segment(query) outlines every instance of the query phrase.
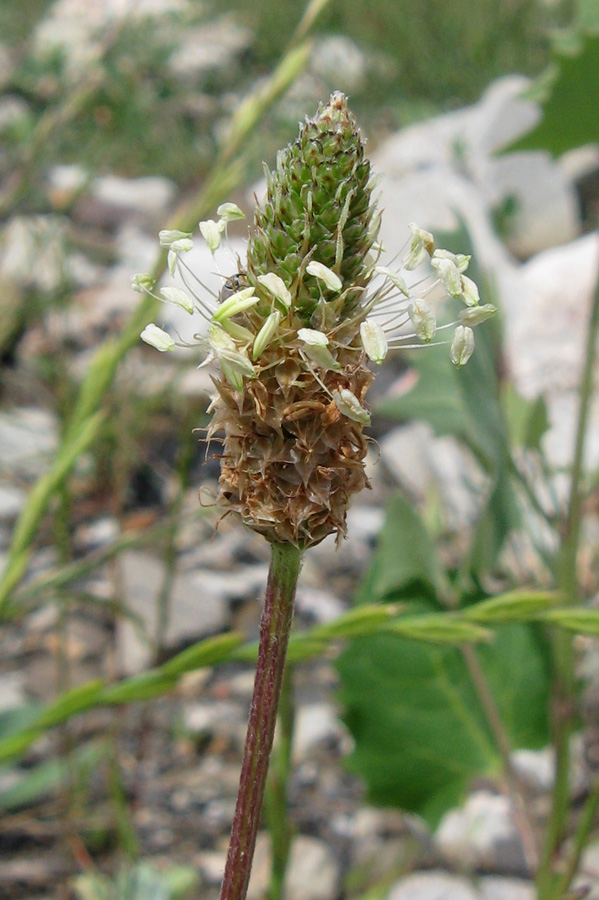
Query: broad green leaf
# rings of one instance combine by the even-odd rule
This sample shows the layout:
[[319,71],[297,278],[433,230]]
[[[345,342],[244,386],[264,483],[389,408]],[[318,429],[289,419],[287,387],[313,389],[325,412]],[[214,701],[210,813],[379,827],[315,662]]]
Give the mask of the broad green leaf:
[[599,0],[578,0],[576,7],[576,24],[579,30],[599,30]]
[[[385,806],[392,806],[422,815],[433,828],[446,810],[460,803],[473,778],[498,772],[501,760],[460,649],[436,648],[390,634],[353,639],[337,663],[342,680],[341,701],[345,709],[344,720],[356,743],[348,762],[351,769],[365,780],[370,802]],[[549,742],[547,707],[549,684],[549,665],[532,625],[499,626],[493,643],[478,647],[476,651],[514,747],[538,748]]]
[[[599,117],[597,113],[597,86],[599,82],[599,35],[589,35],[578,40],[576,49],[567,51],[564,47],[555,57],[557,68],[548,99],[543,106],[543,118],[533,130],[510,146],[507,150],[546,150],[556,156],[574,148],[599,141]],[[596,11],[589,8],[584,14],[590,22],[596,17]]]

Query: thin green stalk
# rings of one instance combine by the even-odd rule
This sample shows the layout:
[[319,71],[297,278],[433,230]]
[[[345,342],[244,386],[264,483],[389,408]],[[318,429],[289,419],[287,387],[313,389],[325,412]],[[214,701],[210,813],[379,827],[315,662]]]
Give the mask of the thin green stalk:
[[[554,633],[553,642],[554,654],[553,727],[556,756],[556,773],[546,839],[537,881],[540,900],[549,900],[562,895],[557,893],[554,871],[554,860],[565,834],[569,803],[570,742],[574,730],[577,705],[572,638],[565,630]],[[558,586],[567,605],[576,605],[578,598],[577,561],[582,521],[582,495],[580,483],[582,479],[585,447],[597,352],[597,338],[599,331],[599,277],[598,273],[593,296],[587,333],[583,368],[579,390],[580,402],[575,443],[569,499],[566,518],[563,529],[558,564]]]
[[566,895],[572,881],[577,873],[582,855],[587,843],[599,809],[599,777],[594,783],[582,811],[574,837],[571,849],[563,872],[559,880],[555,896],[559,898]]
[[220,900],[245,900],[251,869],[264,794],[284,671],[286,653],[292,621],[295,593],[301,562],[301,552],[292,544],[272,543],[271,548],[271,562],[260,629],[259,653],[241,772],[240,782]]
[[515,819],[522,841],[525,858],[530,872],[534,872],[538,862],[537,840],[534,825],[528,814],[520,780],[514,769],[511,758],[512,747],[498,708],[482,667],[475,646],[463,645],[461,649],[474,687],[478,696],[484,713],[502,758],[503,772],[508,795],[512,803]]
[[268,894],[269,900],[282,900],[286,873],[293,832],[288,813],[288,784],[290,775],[295,713],[293,677],[293,667],[288,666],[284,674],[282,689],[279,705],[277,741],[270,768],[265,801],[265,809],[272,847],[272,863],[271,876]]

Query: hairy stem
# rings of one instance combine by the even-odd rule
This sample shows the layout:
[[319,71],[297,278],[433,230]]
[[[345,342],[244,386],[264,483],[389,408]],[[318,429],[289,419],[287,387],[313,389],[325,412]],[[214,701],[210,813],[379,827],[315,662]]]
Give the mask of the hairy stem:
[[293,667],[288,667],[284,675],[279,708],[277,741],[268,779],[265,803],[265,809],[271,840],[273,858],[268,896],[269,900],[279,900],[283,897],[284,885],[292,837],[292,828],[288,814],[288,802],[287,793],[291,762],[295,712],[293,682]]
[[[569,801],[570,739],[574,729],[577,710],[572,638],[566,631],[560,630],[554,636],[554,654],[553,725],[556,754],[556,773],[551,810],[544,850],[538,877],[539,900],[547,900],[555,896],[554,861],[565,832]],[[583,368],[579,390],[580,401],[574,451],[569,501],[562,536],[559,559],[558,583],[567,604],[574,605],[578,601],[577,560],[582,520],[582,503],[581,486],[586,438],[593,388],[593,380],[597,350],[597,338],[599,331],[599,272],[593,296],[587,333]]]
[[271,546],[271,562],[260,629],[259,653],[241,772],[239,788],[220,900],[244,900],[247,891],[263,799],[284,671],[286,653],[293,615],[294,598],[301,560],[300,550],[290,544],[274,542]]

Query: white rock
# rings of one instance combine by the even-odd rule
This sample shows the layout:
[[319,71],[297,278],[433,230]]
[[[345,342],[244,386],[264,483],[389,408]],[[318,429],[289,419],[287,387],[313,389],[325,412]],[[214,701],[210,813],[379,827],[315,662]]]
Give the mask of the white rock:
[[594,841],[587,846],[583,853],[579,870],[580,874],[574,881],[574,887],[583,887],[590,888],[590,892],[584,895],[585,900],[597,900],[599,897],[599,841]]
[[[117,651],[124,674],[132,674],[145,668],[151,662],[151,641],[155,640],[158,618],[157,602],[165,574],[164,566],[161,560],[143,552],[129,551],[119,556],[124,588],[124,598],[126,606],[140,621],[143,631],[141,635],[139,626],[125,617],[119,620],[117,632]],[[171,591],[170,611],[167,627],[163,639],[165,646],[176,647],[183,642],[187,642],[221,631],[227,624],[227,608],[221,585],[216,585],[203,573],[191,574],[176,574]]]
[[555,753],[553,748],[549,747],[536,751],[524,749],[515,751],[511,756],[512,764],[516,773],[526,784],[531,789],[540,792],[548,792],[553,784],[555,772]]
[[300,707],[297,714],[293,739],[293,758],[296,763],[303,761],[310,752],[322,742],[348,740],[347,733],[338,718],[336,711],[331,705],[324,703],[310,703]]
[[[28,116],[30,112],[28,104],[20,97],[12,95],[4,95],[0,100],[0,134],[13,127]],[[4,73],[2,70],[3,56],[2,52],[3,48],[0,46],[0,77],[0,84]]]
[[535,886],[530,882],[519,879],[500,877],[502,876],[488,876],[481,879],[478,884],[481,900],[535,900],[537,894]]
[[36,477],[46,471],[58,446],[58,423],[56,418],[50,411],[29,407],[0,412],[0,467],[3,471],[27,478]]
[[149,215],[165,214],[176,193],[176,187],[171,180],[163,177],[153,176],[134,178],[125,178],[113,175],[106,175],[96,180],[91,188],[91,195],[98,201],[107,206],[139,212]]
[[487,482],[486,477],[469,452],[450,436],[436,437],[427,423],[415,422],[395,428],[380,442],[381,459],[397,480],[411,494],[423,501],[434,484],[441,496],[450,527],[462,526],[474,522],[479,510],[479,498],[483,498]]
[[160,17],[169,12],[184,12],[189,6],[188,0],[106,0],[102,3],[90,3],[86,0],[57,0],[50,6],[48,14],[40,19],[33,32],[33,42],[34,52],[41,56],[53,55],[57,50],[62,51],[68,73],[76,74],[96,59],[101,50],[102,39],[108,27],[126,19],[135,20]]
[[0,676],[0,712],[4,712],[8,710],[23,706],[27,699],[25,689],[25,680],[23,676],[20,672],[8,672]]
[[83,189],[91,177],[89,171],[83,166],[79,164],[63,164],[52,167],[48,173],[47,178],[50,194],[53,200],[60,205],[67,202]]
[[252,32],[247,28],[239,24],[232,15],[227,15],[216,21],[185,31],[182,42],[169,59],[169,68],[178,78],[196,78],[213,69],[224,68],[232,63],[235,57],[249,46],[252,40]]
[[320,623],[333,621],[341,615],[346,609],[345,604],[331,592],[299,584],[296,599],[296,608],[299,613],[311,617],[315,622]]
[[366,58],[354,41],[344,35],[327,35],[316,39],[310,61],[310,70],[327,83],[334,84],[336,89],[348,93],[360,91],[363,87],[367,75],[368,67]]
[[348,536],[350,541],[356,540],[368,545],[372,544],[381,530],[385,517],[384,510],[378,506],[365,505],[360,503],[353,506],[348,510],[347,518]]
[[244,710],[240,704],[222,701],[202,702],[186,704],[183,710],[183,721],[185,730],[194,736],[217,733],[236,736],[240,728],[245,731]]
[[[595,232],[564,246],[546,251],[532,258],[520,270],[520,291],[508,301],[506,321],[507,351],[516,386],[525,397],[533,398],[542,393],[547,399],[552,427],[545,439],[544,448],[553,466],[565,467],[571,460],[578,403],[577,388],[583,359],[585,335],[599,259],[599,237]],[[594,469],[599,463],[599,395],[595,395],[588,435],[586,464]]]
[[545,249],[572,240],[580,234],[580,227],[578,202],[574,188],[551,156],[547,152],[514,152],[488,161],[486,166],[484,184],[490,204],[499,206],[504,199],[515,197],[516,207],[508,226],[507,246],[519,257],[526,258]]
[[272,851],[270,838],[268,834],[262,832],[258,834],[255,851],[247,894],[247,900],[263,900],[267,894],[268,887],[270,880],[272,861]]
[[452,865],[469,869],[495,870],[500,867],[507,873],[521,870],[525,867],[520,838],[514,823],[509,800],[504,796],[492,794],[488,791],[478,791],[470,795],[463,808],[449,811],[442,819],[435,836],[436,842],[441,852]]
[[414,873],[399,881],[390,891],[387,900],[480,900],[480,896],[469,881],[462,877],[444,872],[436,871]]
[[10,520],[15,518],[20,512],[25,502],[26,498],[25,492],[16,487],[6,484],[0,484],[0,520]]
[[0,247],[0,281],[6,280],[25,288],[51,294],[67,283],[66,230],[66,222],[63,217],[54,215],[15,216],[7,226],[2,236]]
[[223,877],[226,860],[226,851],[201,851],[197,856],[198,866],[202,874],[203,878],[211,884],[219,885]]
[[340,872],[339,865],[333,853],[325,843],[312,837],[299,836],[294,839],[292,844],[285,886],[285,900],[335,900],[339,887]]
[[511,195],[516,195],[519,210],[513,221],[514,231],[511,249],[521,255],[526,255],[548,246],[573,239],[580,231],[575,192],[571,182],[552,159],[541,153],[517,153],[496,157],[495,152],[530,130],[539,117],[538,106],[521,98],[528,80],[510,76],[494,83],[477,104],[404,129],[384,142],[373,154],[374,171],[383,173],[381,187],[385,211],[381,233],[382,240],[390,255],[400,252],[408,236],[407,223],[412,220],[435,231],[455,230],[461,218],[469,230],[479,262],[491,271],[501,293],[508,289],[513,262],[495,234],[491,220],[492,209]]

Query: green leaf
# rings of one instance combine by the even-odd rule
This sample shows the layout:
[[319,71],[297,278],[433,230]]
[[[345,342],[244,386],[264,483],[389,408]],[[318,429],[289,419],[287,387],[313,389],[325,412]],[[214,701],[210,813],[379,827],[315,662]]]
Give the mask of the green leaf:
[[42,798],[55,791],[67,776],[82,767],[88,769],[92,766],[96,766],[106,753],[106,746],[102,743],[95,742],[78,748],[70,755],[68,760],[58,759],[51,759],[23,772],[16,769],[12,769],[18,774],[17,782],[0,793],[0,810],[7,811],[18,809],[32,802],[37,802]]
[[35,723],[35,728],[44,729],[59,724],[75,714],[96,706],[105,684],[102,680],[98,679],[76,687],[64,693],[40,715],[39,719]]
[[[577,49],[568,51],[564,48],[554,56],[558,67],[550,91],[550,95],[543,107],[543,118],[533,130],[509,147],[508,151],[545,149],[554,155],[560,155],[574,148],[599,141],[599,117],[597,113],[597,86],[599,82],[599,36],[590,35],[578,42]],[[594,18],[596,11],[589,10],[587,14],[590,18]]]
[[550,426],[546,403],[543,397],[539,397],[532,401],[527,400],[520,395],[512,385],[508,383],[504,387],[502,401],[510,437],[510,444],[515,447],[519,447],[530,450],[540,450],[540,441]]
[[471,621],[485,624],[495,624],[511,622],[534,620],[549,609],[559,603],[562,598],[559,593],[555,592],[522,591],[516,590],[473,604],[462,612],[462,617]]
[[230,656],[233,650],[242,644],[244,639],[242,634],[232,632],[227,634],[205,639],[186,649],[161,666],[159,671],[164,675],[174,675],[178,676],[196,669],[217,664]]
[[422,521],[408,501],[400,494],[396,494],[388,505],[384,525],[379,535],[377,547],[365,581],[359,592],[358,603],[369,603],[397,598],[405,594],[435,597],[438,574],[438,563],[436,550]]
[[545,613],[543,620],[548,623],[578,633],[593,636],[599,636],[599,609],[558,609]]
[[414,640],[438,644],[456,644],[487,641],[492,639],[493,633],[489,630],[459,618],[450,613],[426,614],[401,618],[390,625],[386,630]]
[[101,694],[101,704],[117,705],[135,702],[139,702],[154,698],[167,692],[175,685],[177,680],[176,676],[164,675],[159,670],[144,673],[108,687]]
[[[337,663],[342,682],[341,700],[345,710],[344,720],[356,743],[349,760],[350,768],[365,780],[370,802],[421,814],[433,828],[445,811],[461,801],[473,778],[497,773],[501,760],[462,654],[457,648],[435,648],[390,634],[357,638],[349,644]],[[497,628],[495,641],[476,650],[513,746],[539,748],[549,741],[547,706],[550,679],[547,659],[533,626],[516,624]]]

